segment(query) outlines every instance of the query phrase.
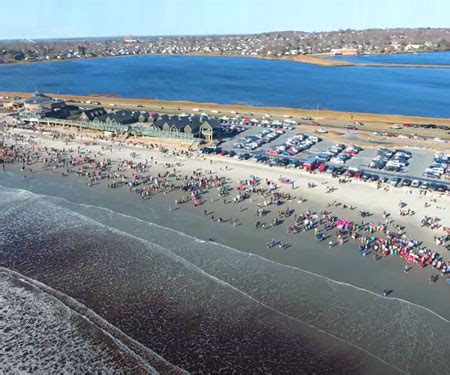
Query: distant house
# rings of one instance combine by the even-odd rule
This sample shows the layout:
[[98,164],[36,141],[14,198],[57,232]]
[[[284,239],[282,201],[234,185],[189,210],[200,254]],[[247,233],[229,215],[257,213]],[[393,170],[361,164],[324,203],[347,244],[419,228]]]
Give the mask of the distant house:
[[199,133],[200,137],[206,139],[207,141],[211,141],[216,137],[220,135],[220,124],[218,120],[216,119],[205,119],[207,120],[203,120],[201,124],[199,129]]
[[4,105],[6,108],[11,109],[16,109],[24,107],[24,100],[20,97],[17,96],[15,97],[5,104]]
[[405,46],[405,51],[416,50],[423,48],[423,46],[419,44],[409,44]]
[[41,111],[50,110],[61,109],[65,107],[65,102],[62,100],[54,99],[42,93],[37,92],[31,96],[23,101],[25,111],[32,113],[43,112]]
[[114,112],[108,113],[104,121],[109,122],[115,122],[121,124],[130,124],[138,122],[141,114],[139,111],[122,110]]
[[119,124],[126,124],[126,125],[138,122],[142,120],[143,123],[149,116],[141,113],[140,111],[123,110],[112,112],[108,112],[102,107],[99,108],[88,108],[82,109],[82,113],[80,114],[79,119],[83,121],[88,121],[97,120],[103,122],[115,122]]
[[56,108],[42,113],[42,117],[51,118],[64,119],[71,118],[78,118],[80,115],[81,111],[79,107],[71,105],[67,106],[63,107],[65,108]]
[[197,138],[203,138],[210,141],[218,134],[220,127],[218,120],[204,117],[202,116],[173,116],[163,115],[156,118],[153,122],[153,126],[167,132],[180,132],[191,135]]
[[338,55],[342,55],[346,56],[357,55],[359,54],[359,50],[355,48],[341,48],[337,49],[331,49],[331,54]]
[[142,111],[139,116],[138,119],[139,122],[146,122],[153,121],[153,119],[148,112]]
[[82,113],[80,115],[79,119],[83,121],[91,121],[102,116],[108,115],[107,114],[106,110],[102,107],[98,108],[85,108],[81,109]]
[[[156,117],[152,117],[154,118],[153,122],[153,126],[161,130],[163,130],[164,125],[169,122],[170,116],[164,114],[155,118]],[[169,127],[170,129],[170,125],[168,125]]]

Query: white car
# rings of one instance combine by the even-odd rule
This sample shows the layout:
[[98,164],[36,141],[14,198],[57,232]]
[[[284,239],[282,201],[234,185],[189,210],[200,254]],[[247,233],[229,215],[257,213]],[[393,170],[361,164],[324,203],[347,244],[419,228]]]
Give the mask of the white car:
[[440,176],[445,173],[444,168],[434,167],[432,168],[428,168],[427,167],[426,172],[430,172],[430,173],[439,175]]
[[330,162],[337,164],[345,164],[345,160],[338,158],[335,157],[331,159]]
[[444,153],[435,153],[435,158],[438,159],[448,160],[450,158],[450,154]]

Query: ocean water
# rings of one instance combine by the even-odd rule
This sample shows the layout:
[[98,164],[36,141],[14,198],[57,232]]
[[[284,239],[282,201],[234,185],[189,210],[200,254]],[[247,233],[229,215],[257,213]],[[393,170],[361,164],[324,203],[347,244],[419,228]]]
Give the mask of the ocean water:
[[[247,105],[336,110],[441,117],[450,117],[450,69],[376,68],[348,67],[325,67],[286,61],[231,57],[171,56],[132,56],[91,60],[75,60],[62,62],[4,66],[0,67],[0,91],[40,91],[52,93],[70,94],[115,93],[123,97],[138,98],[157,98],[163,100],[186,100],[227,104],[239,103]],[[443,61],[448,60],[448,54],[442,54]],[[440,59],[438,54],[433,59]]]
[[450,65],[450,51],[445,52],[416,53],[384,55],[371,55],[349,56],[339,56],[333,57],[330,59],[348,61],[358,63],[370,63],[393,64],[403,64],[426,65]]
[[75,374],[96,372],[124,374],[129,373],[142,374],[156,372],[150,367],[133,357],[122,347],[118,345],[109,337],[81,316],[49,295],[39,290],[7,270],[0,270],[0,330],[1,334],[0,359],[0,372],[4,374],[47,373],[71,373]]
[[[0,194],[1,221],[7,224],[0,229],[0,251],[2,266],[19,272],[73,298],[91,309],[126,334],[160,355],[172,364],[192,372],[236,372],[240,373],[259,372],[309,373],[313,370],[322,373],[360,373],[372,358],[366,359],[363,352],[281,314],[163,247],[117,230],[56,204],[47,198],[22,191],[9,191]],[[375,361],[374,367],[381,366]]]
[[60,198],[35,194],[24,190],[0,188],[0,220],[5,224],[0,227],[0,265],[19,272],[43,283],[87,306],[126,334],[160,355],[168,362],[186,370],[207,372],[348,373],[445,373],[450,352],[447,342],[450,331],[449,320],[415,304],[393,298],[386,299],[374,293],[224,246],[203,241],[191,236],[97,206],[76,203]]

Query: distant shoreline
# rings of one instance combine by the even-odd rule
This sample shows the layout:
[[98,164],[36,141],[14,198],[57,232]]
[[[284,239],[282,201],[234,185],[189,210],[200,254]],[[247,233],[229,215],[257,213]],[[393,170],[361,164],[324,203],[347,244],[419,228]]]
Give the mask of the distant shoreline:
[[[289,61],[325,67],[376,67],[399,68],[409,68],[450,69],[450,64],[446,65],[421,64],[371,63],[357,63],[344,60],[333,60],[328,58],[336,56],[329,54],[316,54],[284,56],[268,56],[250,55],[228,54],[204,53],[191,53],[187,54],[137,54],[106,56],[101,56],[77,58],[56,59],[36,61],[25,61],[9,62],[0,64],[0,67],[19,65],[39,64],[70,61],[91,60],[113,58],[148,56],[170,56],[187,57],[191,56],[210,57],[228,57],[251,58],[270,60]],[[414,51],[414,54],[421,53],[437,53],[446,51]],[[401,53],[387,53],[385,54],[372,54],[375,55],[397,55]],[[408,52],[400,54],[413,54]]]
[[[278,117],[285,116],[298,117],[309,116],[323,120],[329,120],[370,122],[387,123],[391,124],[406,123],[428,124],[430,123],[446,125],[450,124],[450,118],[427,117],[410,115],[387,114],[383,114],[359,112],[307,109],[300,108],[280,107],[255,106],[239,104],[228,104],[210,103],[182,100],[161,100],[149,98],[134,98],[112,97],[111,94],[104,94],[100,93],[85,95],[46,93],[47,95],[65,100],[92,101],[99,101],[104,106],[111,109],[116,108],[110,104],[121,106],[129,106],[129,108],[139,105],[146,107],[163,107],[175,109],[179,107],[181,111],[191,111],[198,108],[200,112],[206,112],[217,111],[222,115],[234,112],[248,116],[258,116],[268,114]],[[16,96],[25,97],[33,96],[33,92],[0,91],[0,96],[12,98]]]

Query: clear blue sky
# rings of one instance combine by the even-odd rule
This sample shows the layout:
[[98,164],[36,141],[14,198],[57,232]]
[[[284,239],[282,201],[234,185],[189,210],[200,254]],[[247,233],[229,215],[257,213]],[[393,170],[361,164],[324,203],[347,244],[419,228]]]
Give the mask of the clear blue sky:
[[0,0],[0,39],[77,37],[94,36],[151,35],[216,34],[239,33],[250,33],[287,30],[312,31],[334,30],[348,28],[362,29],[375,27],[379,28],[394,27],[450,27],[450,0]]

